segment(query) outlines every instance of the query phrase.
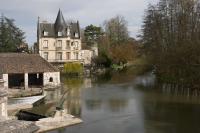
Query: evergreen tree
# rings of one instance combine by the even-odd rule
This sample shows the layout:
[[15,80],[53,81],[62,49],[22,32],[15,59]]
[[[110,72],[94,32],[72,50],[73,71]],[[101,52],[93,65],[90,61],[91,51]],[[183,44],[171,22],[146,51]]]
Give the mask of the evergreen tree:
[[104,35],[103,34],[103,32],[101,28],[102,27],[98,27],[91,24],[92,25],[87,26],[84,31],[85,40],[88,45],[91,46],[95,44],[99,41],[100,36]]
[[17,27],[14,23],[14,20],[12,19],[10,19],[2,15],[0,18],[0,52],[16,52],[18,48],[24,41],[24,32]]

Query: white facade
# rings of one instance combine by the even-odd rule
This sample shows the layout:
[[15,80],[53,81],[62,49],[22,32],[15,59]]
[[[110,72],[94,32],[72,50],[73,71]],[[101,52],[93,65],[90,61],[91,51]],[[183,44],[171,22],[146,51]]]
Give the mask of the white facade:
[[82,61],[81,54],[81,40],[79,39],[70,39],[69,37],[67,38],[40,38],[39,41],[39,52],[40,56],[47,60],[49,62],[63,62]]
[[81,52],[81,56],[84,62],[84,65],[91,65],[92,58],[93,54],[93,51],[89,50],[82,50]]
[[60,72],[45,72],[43,75],[43,85],[45,86],[49,85],[54,86],[59,86],[60,84]]
[[4,86],[2,87],[8,88],[8,74],[3,74],[3,75]]

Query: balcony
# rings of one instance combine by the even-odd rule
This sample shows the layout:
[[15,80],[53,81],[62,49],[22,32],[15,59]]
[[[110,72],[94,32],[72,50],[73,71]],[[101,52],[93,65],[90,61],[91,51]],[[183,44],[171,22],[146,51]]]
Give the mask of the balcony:
[[48,47],[43,47],[43,50],[48,50]]
[[56,47],[56,50],[62,50],[62,47]]
[[65,59],[59,60],[61,59],[50,59],[52,60],[48,60],[48,62],[53,63],[60,63],[73,62],[81,62],[81,63],[85,61],[82,59],[77,59],[79,60],[75,59],[71,59],[69,60]]

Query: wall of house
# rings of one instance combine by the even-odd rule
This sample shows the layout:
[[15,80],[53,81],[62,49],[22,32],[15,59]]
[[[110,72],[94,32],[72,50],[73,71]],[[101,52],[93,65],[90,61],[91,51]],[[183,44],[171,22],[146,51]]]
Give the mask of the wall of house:
[[[67,52],[70,52],[71,56],[71,60],[77,60],[76,57],[75,53],[78,53],[78,60],[81,60],[81,40],[79,39],[71,39],[68,37],[66,38],[40,38],[39,41],[39,51],[40,57],[41,55],[44,59],[44,53],[47,52],[48,52],[48,62],[54,62],[56,61],[57,63],[56,58],[56,52],[62,52],[62,61],[66,61],[65,62],[68,60],[67,57]],[[58,41],[62,41],[62,47],[57,47],[58,43]],[[47,41],[48,41],[48,47],[45,48],[44,46],[44,42]],[[67,47],[67,41],[70,41],[70,48]],[[72,46],[71,42],[75,42],[74,43]]]
[[3,74],[4,87],[7,88],[8,88],[8,74]]
[[1,82],[0,80],[0,118],[5,118],[6,120],[7,116],[7,93],[5,89],[5,87],[3,87],[4,83],[3,79]]
[[90,49],[93,51],[93,55],[91,56],[98,56],[98,47],[96,46],[94,46]]
[[[43,75],[43,85],[45,86],[50,85],[55,86],[59,86],[60,84],[60,72],[45,72]],[[50,78],[52,78],[52,83],[50,79]]]
[[0,118],[5,118],[6,120],[7,116],[7,97],[5,96],[6,97],[2,96],[4,97],[0,97]]
[[91,65],[91,62],[93,51],[89,50],[83,50],[81,51],[82,55],[81,53],[82,58],[84,61],[84,65]]

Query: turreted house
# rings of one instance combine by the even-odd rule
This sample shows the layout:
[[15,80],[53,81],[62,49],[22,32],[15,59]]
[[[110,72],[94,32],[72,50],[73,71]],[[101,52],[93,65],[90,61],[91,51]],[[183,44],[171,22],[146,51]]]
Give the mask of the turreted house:
[[[61,10],[59,10],[55,23],[49,23],[45,21],[41,22],[38,18],[37,38],[36,53],[39,53],[41,57],[45,59],[49,62],[55,64],[62,64],[68,62],[80,62],[84,64],[84,60],[87,53],[82,50],[81,46],[81,42],[80,29],[79,22],[66,22],[62,14]],[[91,57],[90,57],[86,59],[91,59]]]

